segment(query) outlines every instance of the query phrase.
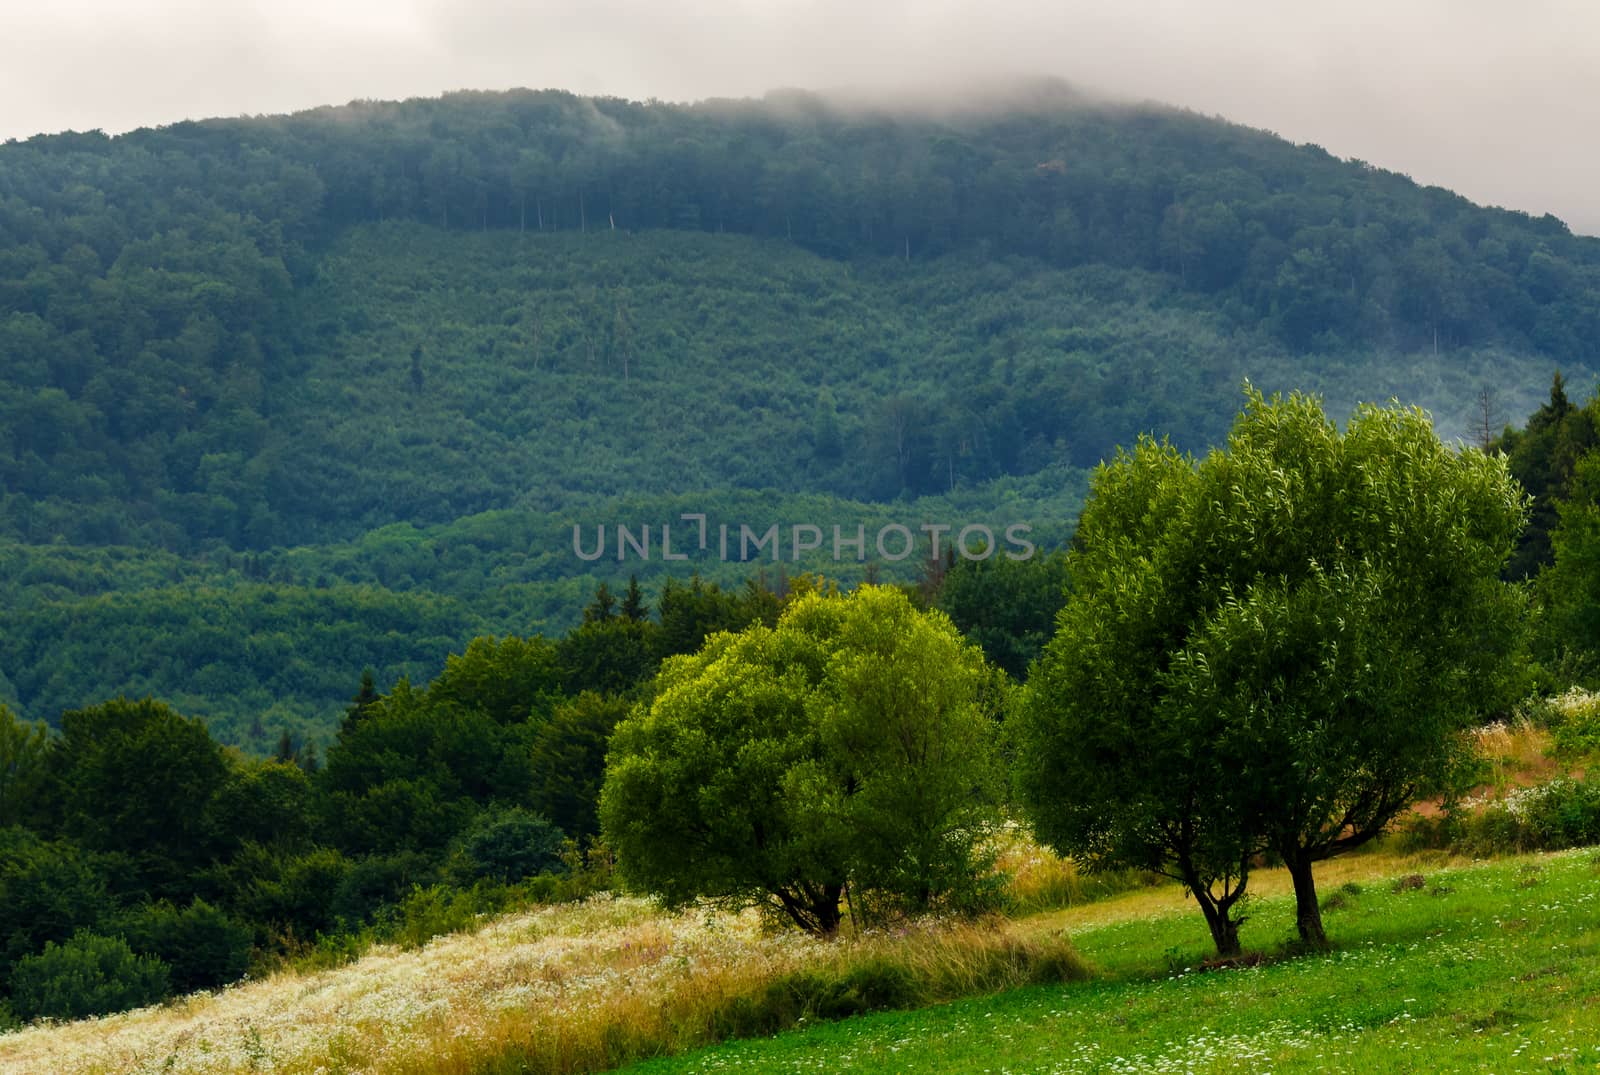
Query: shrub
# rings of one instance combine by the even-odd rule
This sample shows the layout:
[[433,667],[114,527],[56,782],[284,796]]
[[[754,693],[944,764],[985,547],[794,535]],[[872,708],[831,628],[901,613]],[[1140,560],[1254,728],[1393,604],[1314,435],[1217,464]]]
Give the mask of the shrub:
[[93,928],[112,899],[106,888],[103,858],[86,852],[69,841],[43,842],[26,829],[0,829],[0,982],[19,959],[38,952],[48,942],[65,942],[79,929]]
[[334,928],[334,895],[353,866],[337,850],[317,847],[301,853],[290,853],[250,843],[226,866],[214,871],[215,881],[229,908],[241,920],[258,924],[260,941],[272,940],[280,931],[303,938]]
[[19,960],[11,978],[12,1008],[21,1019],[49,1018],[74,1019],[126,1010],[158,1002],[168,994],[171,985],[167,966],[159,960],[148,956],[136,956],[124,940],[81,931],[63,944],[47,943],[43,952]]
[[543,816],[519,807],[497,807],[484,811],[460,837],[456,859],[456,874],[468,883],[482,878],[509,884],[545,872],[552,872],[562,868],[562,851],[565,837],[561,830]]
[[1600,750],[1600,695],[1574,688],[1551,700],[1553,734],[1557,752],[1565,756],[1581,756]]
[[1520,796],[1515,794],[1507,799],[1507,808],[1517,814],[1534,846],[1544,849],[1558,849],[1600,842],[1600,780],[1590,779],[1579,781],[1562,778],[1551,781]]
[[873,1011],[915,1007],[924,997],[925,989],[908,966],[886,955],[870,955],[851,965],[802,969],[786,974],[742,995],[733,995],[723,1009],[711,1014],[712,1035],[718,1039],[766,1036],[809,1019],[836,1020]]
[[114,917],[105,932],[122,936],[135,953],[157,958],[169,967],[172,988],[181,994],[220,986],[239,979],[249,966],[253,932],[218,909],[198,899],[182,910],[164,902],[145,906]]
[[476,923],[481,915],[498,910],[500,901],[494,897],[503,893],[485,888],[464,890],[436,884],[425,887],[417,886],[392,912],[392,925],[382,932],[394,941],[408,948],[420,947],[433,937],[465,930]]
[[329,934],[319,934],[314,943],[306,946],[290,959],[277,959],[277,965],[291,965],[302,971],[314,971],[334,969],[354,962],[366,954],[373,944],[378,942],[377,931],[370,926],[358,931],[339,931]]
[[1406,851],[1426,848],[1449,849],[1476,856],[1562,849],[1600,842],[1600,777],[1582,779],[1558,778],[1536,786],[1515,789],[1502,800],[1493,801],[1474,810],[1472,801],[1436,818],[1415,818],[1402,834],[1401,845]]
[[414,851],[403,851],[387,855],[371,855],[355,861],[338,881],[331,904],[334,917],[350,926],[374,920],[382,909],[400,903],[418,884],[430,884],[438,878],[438,870],[428,855]]

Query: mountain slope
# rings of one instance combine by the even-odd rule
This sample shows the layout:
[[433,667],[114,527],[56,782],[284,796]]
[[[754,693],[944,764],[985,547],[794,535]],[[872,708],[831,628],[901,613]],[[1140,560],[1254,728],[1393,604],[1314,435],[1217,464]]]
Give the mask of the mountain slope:
[[[1047,83],[954,107],[848,103],[797,93],[679,107],[523,91],[321,109],[293,116],[187,123],[120,136],[64,134],[0,146],[0,538],[0,587],[15,612],[0,640],[0,697],[42,719],[122,690],[177,696],[237,742],[262,721],[326,730],[368,663],[386,677],[427,674],[475,633],[562,629],[598,580],[658,579],[667,564],[585,563],[571,553],[571,524],[660,524],[690,511],[750,524],[1027,521],[1057,542],[1068,532],[1089,466],[1145,431],[1200,451],[1228,426],[1242,383],[1323,391],[1333,414],[1390,395],[1431,408],[1445,434],[1478,437],[1491,426],[1531,411],[1557,363],[1582,384],[1600,331],[1600,241],[1573,237],[1558,220],[1476,207],[1451,193],[1253,131],[1166,107],[1111,104]],[[735,585],[752,567],[705,557],[683,566]],[[300,630],[260,611],[267,586],[306,619]],[[313,642],[312,620],[364,637],[356,647]],[[410,608],[408,628],[364,629],[378,607]],[[804,565],[855,578],[863,568],[812,556]]]
[[[1244,346],[1293,355],[1310,379],[1358,355],[1392,367],[1397,356],[1492,348],[1554,364],[1587,363],[1600,328],[1600,241],[1573,238],[1557,220],[1476,208],[1457,196],[1262,134],[1167,108],[1107,105],[1047,84],[956,113],[847,107],[801,93],[688,107],[585,99],[559,93],[459,94],[398,104],[363,103],[288,117],[191,123],[121,136],[61,135],[0,146],[0,340],[6,530],[25,540],[128,541],[183,550],[210,539],[259,548],[329,525],[350,534],[353,520],[335,485],[349,476],[282,462],[281,403],[387,450],[413,414],[331,391],[339,378],[306,379],[322,359],[406,366],[419,344],[423,385],[429,363],[476,363],[486,369],[548,351],[564,373],[591,368],[670,377],[689,352],[742,368],[781,367],[786,395],[700,393],[701,414],[812,409],[823,382],[859,377],[875,391],[938,399],[955,346],[965,351],[961,402],[997,384],[1045,407],[1032,413],[978,397],[983,432],[947,414],[936,417],[932,439],[883,473],[860,459],[830,475],[783,458],[784,474],[865,499],[949,486],[932,475],[941,454],[974,453],[964,479],[1036,469],[1040,447],[1063,439],[1081,466],[1143,428],[1164,428],[1196,448],[1223,423],[1182,415],[1192,383],[1138,384],[1191,363],[1188,355],[1151,347],[1148,367],[1118,351],[1119,329],[1047,339],[1032,382],[1004,363],[1040,318],[1053,300],[1157,302],[1199,311],[1209,331],[1245,334]],[[633,324],[655,297],[668,301],[661,245],[619,254],[615,243],[595,274],[525,271],[528,294],[460,318],[430,310],[428,324],[364,325],[340,288],[361,271],[336,259],[352,226],[396,218],[430,223],[448,234],[545,232],[596,243],[652,232],[731,233],[779,240],[758,254],[702,244],[686,249],[679,272],[714,290],[730,282],[839,295],[844,266],[860,264],[916,307],[909,325],[870,291],[793,320],[780,299],[752,309],[725,309],[725,289],[703,329],[681,308],[674,324]],[[425,243],[435,288],[471,290],[473,253],[456,269],[447,244]],[[503,504],[508,475],[491,472],[432,515]],[[1045,267],[1092,271],[1081,279],[1046,282],[1036,302],[1015,284]],[[748,473],[695,470],[681,477],[759,484],[778,462]],[[798,247],[831,259],[796,276],[783,251]],[[362,509],[362,524],[409,518],[403,498],[390,511]],[[1236,368],[1212,360],[1203,372],[1229,393]],[[946,315],[969,321],[948,342],[934,335]],[[922,290],[898,285],[924,269],[941,278]],[[670,433],[646,426],[632,443],[651,447]],[[584,396],[575,392],[563,421],[583,421]],[[321,280],[322,316],[306,315]],[[447,446],[429,465],[461,463]],[[1093,356],[1089,384],[1074,351]]]

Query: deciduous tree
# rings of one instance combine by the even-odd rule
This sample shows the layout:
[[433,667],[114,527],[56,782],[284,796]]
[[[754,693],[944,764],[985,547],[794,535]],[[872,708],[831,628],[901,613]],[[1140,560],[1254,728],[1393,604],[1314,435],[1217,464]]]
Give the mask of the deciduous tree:
[[1307,944],[1325,943],[1312,864],[1367,842],[1417,798],[1448,786],[1470,721],[1509,700],[1508,659],[1519,640],[1520,597],[1497,579],[1526,517],[1526,498],[1500,457],[1441,444],[1425,414],[1412,408],[1362,406],[1342,433],[1305,395],[1267,400],[1253,390],[1225,446],[1197,462],[1149,440],[1100,469],[1070,566],[1075,585],[1020,721],[1023,792],[1046,839],[1064,851],[1171,871],[1196,893],[1222,953],[1237,951],[1235,907],[1253,854],[1268,849],[1282,857],[1295,881],[1299,932]]
[[978,705],[985,678],[982,658],[940,613],[920,613],[899,590],[865,586],[846,598],[810,593],[790,606],[775,626],[713,635],[699,652],[665,661],[654,702],[619,725],[612,739],[601,803],[602,827],[628,881],[678,904],[702,895],[735,903],[767,903],[807,930],[826,935],[837,929],[846,888],[919,908],[960,899],[986,871],[979,848],[993,814],[992,725]]

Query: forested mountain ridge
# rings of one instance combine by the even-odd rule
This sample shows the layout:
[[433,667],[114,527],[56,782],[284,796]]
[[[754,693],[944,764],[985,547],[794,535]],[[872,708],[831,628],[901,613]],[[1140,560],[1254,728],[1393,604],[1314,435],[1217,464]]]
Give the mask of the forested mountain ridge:
[[[1600,240],[1572,236],[1557,219],[1477,207],[1452,193],[1251,130],[1164,106],[1106,103],[1047,82],[957,107],[849,102],[800,92],[682,106],[523,91],[325,108],[290,116],[191,122],[109,138],[97,133],[44,136],[0,146],[0,497],[0,586],[15,612],[0,653],[0,697],[40,719],[125,689],[171,697],[240,734],[270,701],[299,729],[333,717],[364,665],[426,678],[443,662],[442,639],[570,625],[595,581],[628,572],[570,557],[561,529],[574,520],[656,522],[656,509],[758,511],[751,522],[934,511],[1033,513],[1042,530],[1069,526],[1087,467],[1147,429],[1199,450],[1223,433],[1243,382],[1322,390],[1334,415],[1358,399],[1397,397],[1432,408],[1446,433],[1470,432],[1485,388],[1500,422],[1531,412],[1558,363],[1581,383],[1600,334]],[[343,640],[364,621],[394,623],[358,644],[304,646],[271,610],[236,614],[269,591]],[[143,636],[160,665],[129,669],[103,655]]]
[[[41,511],[72,540],[134,540],[179,548],[210,538],[264,548],[330,515],[350,527],[346,506],[289,484],[318,480],[282,459],[276,421],[298,394],[319,393],[328,416],[362,408],[305,379],[318,357],[339,356],[342,336],[368,328],[329,258],[351,227],[389,219],[423,222],[443,231],[605,233],[665,230],[771,237],[885,275],[895,260],[942,274],[941,254],[997,268],[957,286],[997,300],[969,328],[1002,353],[967,354],[980,382],[1005,382],[1005,349],[1036,342],[1052,357],[1112,350],[1093,330],[1063,339],[1019,340],[1015,328],[1038,318],[1012,301],[1013,259],[1059,268],[1153,274],[1051,280],[1048,293],[1151,295],[1167,306],[1202,310],[1222,334],[1247,329],[1265,352],[1311,355],[1299,364],[1315,371],[1337,356],[1497,347],[1567,365],[1588,363],[1600,326],[1600,241],[1573,237],[1556,219],[1478,208],[1450,193],[1246,129],[1163,107],[1106,105],[1049,84],[1004,102],[951,114],[845,107],[805,93],[685,106],[581,98],[558,92],[464,93],[394,104],[359,103],[286,117],[191,122],[119,136],[61,134],[0,146],[0,336],[8,443],[0,447],[10,532],[38,540],[29,512]],[[612,251],[584,290],[569,273],[526,280],[525,304],[497,310],[500,332],[470,342],[488,362],[581,355],[631,379],[687,345],[665,333],[639,339],[625,282],[659,281],[660,245],[634,263]],[[1090,397],[1065,414],[1017,415],[1004,399],[979,410],[992,442],[998,426],[1024,431],[1016,444],[981,444],[950,415],[918,423],[955,444],[927,447],[886,475],[836,474],[830,491],[872,498],[949,486],[931,476],[940,455],[976,455],[967,480],[1039,466],[1037,446],[1065,439],[1082,466],[1141,428],[1165,428],[1182,399],[1164,399],[1101,422],[1117,404]],[[868,310],[817,309],[819,318],[850,317],[890,348],[905,329],[870,295]],[[436,352],[468,341],[401,335],[387,340],[423,379]],[[869,343],[849,338],[829,355],[837,372],[885,364]],[[933,282],[906,298],[917,313],[938,317],[949,290]],[[891,388],[924,405],[941,403],[913,367]],[[759,326],[802,345],[780,302]],[[702,245],[684,255],[711,276],[725,250]],[[1202,443],[1219,421],[1180,421],[1175,436]],[[840,269],[821,269],[800,287],[837,293]],[[1224,395],[1237,391],[1233,368],[1212,371]],[[733,268],[748,279],[750,262],[781,264],[766,251]],[[436,515],[502,505],[479,498]],[[1112,369],[1143,393],[1139,368]],[[1048,396],[1057,385],[1027,384],[1024,398]],[[729,346],[720,361],[749,361]]]

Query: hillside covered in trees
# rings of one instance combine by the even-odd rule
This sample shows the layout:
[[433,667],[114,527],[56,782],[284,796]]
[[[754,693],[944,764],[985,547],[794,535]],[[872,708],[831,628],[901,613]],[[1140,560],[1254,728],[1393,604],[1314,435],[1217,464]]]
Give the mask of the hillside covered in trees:
[[[1197,451],[1223,435],[1243,383],[1322,391],[1333,414],[1390,395],[1431,408],[1444,433],[1478,438],[1533,411],[1558,365],[1576,386],[1590,378],[1600,326],[1600,240],[1575,237],[1556,219],[1490,209],[1377,168],[1173,108],[1105,102],[1042,83],[957,108],[851,104],[798,92],[685,106],[524,91],[326,108],[292,116],[192,122],[110,138],[93,132],[0,145],[0,583],[12,616],[0,638],[0,701],[44,721],[124,691],[178,700],[224,739],[263,752],[281,727],[326,739],[366,666],[387,686],[403,675],[427,682],[475,635],[565,631],[602,579],[619,587],[634,568],[654,595],[662,565],[586,563],[571,554],[572,523],[661,522],[695,511],[753,523],[1030,522],[1045,546],[1067,539],[1092,465],[1145,430]],[[734,589],[756,564],[691,564]],[[865,567],[816,558],[783,567],[860,577]]]

